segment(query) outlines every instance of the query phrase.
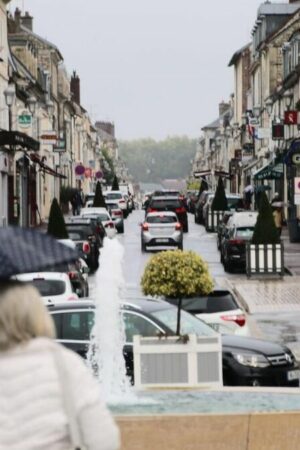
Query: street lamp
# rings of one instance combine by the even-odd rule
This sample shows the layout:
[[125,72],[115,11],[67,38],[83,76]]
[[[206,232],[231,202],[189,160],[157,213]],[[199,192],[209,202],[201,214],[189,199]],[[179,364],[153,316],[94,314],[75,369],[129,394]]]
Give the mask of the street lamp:
[[28,98],[27,103],[29,110],[32,115],[33,116],[34,116],[36,111],[37,101],[36,97],[32,95]]
[[287,110],[289,110],[289,107],[290,109],[292,103],[293,95],[291,92],[292,91],[287,90],[283,95],[283,97],[285,101],[285,105]]
[[272,113],[273,107],[273,102],[271,98],[268,98],[265,102],[265,106],[267,113],[269,116],[270,117]]
[[12,120],[11,109],[14,102],[16,93],[14,84],[8,84],[8,86],[4,91],[5,100],[9,110],[9,131],[11,131],[12,125]]
[[46,104],[47,110],[49,116],[52,117],[54,113],[54,103],[50,100],[48,100]]

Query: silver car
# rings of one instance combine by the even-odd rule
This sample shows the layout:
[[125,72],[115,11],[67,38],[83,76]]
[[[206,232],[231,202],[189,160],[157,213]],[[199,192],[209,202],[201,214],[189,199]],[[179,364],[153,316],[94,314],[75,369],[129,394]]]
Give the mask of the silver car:
[[106,206],[108,209],[110,213],[112,219],[118,232],[118,233],[123,234],[124,232],[124,225],[123,212],[120,208],[117,201],[113,202],[114,201],[108,202],[106,200]]
[[141,249],[144,253],[147,249],[156,250],[162,250],[169,247],[183,249],[183,231],[182,226],[178,220],[177,215],[173,212],[163,211],[165,212],[152,212],[147,214],[144,221],[141,225]]

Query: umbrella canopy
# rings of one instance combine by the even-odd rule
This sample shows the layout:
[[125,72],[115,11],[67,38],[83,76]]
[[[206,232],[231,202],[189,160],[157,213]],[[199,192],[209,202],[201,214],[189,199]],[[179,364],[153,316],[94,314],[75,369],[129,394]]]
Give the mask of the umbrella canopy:
[[75,261],[78,257],[77,251],[67,246],[60,243],[51,236],[32,229],[28,229],[19,227],[8,227],[4,228],[0,228],[0,280],[7,280],[12,276],[22,273],[26,273],[42,271],[59,264]]

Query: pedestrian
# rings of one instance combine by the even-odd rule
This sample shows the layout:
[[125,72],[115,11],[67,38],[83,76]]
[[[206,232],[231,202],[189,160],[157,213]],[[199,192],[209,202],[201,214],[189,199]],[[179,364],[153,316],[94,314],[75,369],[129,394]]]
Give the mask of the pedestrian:
[[0,449],[31,450],[67,450],[76,448],[90,450],[119,450],[119,432],[110,413],[103,402],[98,384],[80,357],[54,341],[54,324],[36,289],[32,286],[15,281],[0,282],[0,378],[1,382],[0,397]]
[[81,193],[77,190],[76,190],[73,195],[71,199],[71,203],[72,207],[73,216],[81,214],[80,213],[81,208],[83,205],[83,201],[81,195]]
[[250,184],[249,184],[245,187],[244,192],[244,199],[245,209],[250,210],[251,208],[252,203],[252,199],[254,192],[253,186]]
[[279,237],[280,237],[282,232],[283,218],[283,212],[282,207],[274,207],[273,210],[273,214],[274,222],[278,232]]

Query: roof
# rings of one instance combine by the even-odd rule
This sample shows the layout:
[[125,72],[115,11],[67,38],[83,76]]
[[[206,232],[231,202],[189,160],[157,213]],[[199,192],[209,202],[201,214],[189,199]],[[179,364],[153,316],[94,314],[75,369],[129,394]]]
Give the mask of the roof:
[[300,7],[300,3],[292,3],[294,4],[288,3],[266,3],[268,2],[261,4],[258,10],[257,16],[266,15],[288,15],[292,14],[297,11]]
[[202,130],[211,129],[216,129],[220,128],[220,122],[223,118],[223,120],[227,117],[231,118],[232,109],[230,105],[219,117],[209,124],[203,127]]
[[248,43],[234,53],[228,65],[229,67],[235,64],[240,58],[245,50],[249,49],[251,45],[251,43]]
[[[47,46],[50,47],[56,51],[61,59],[62,60],[64,59],[60,51],[57,46],[56,46],[52,43],[44,38],[43,38],[27,28],[23,25],[20,25],[20,29],[25,32],[29,35],[33,37],[43,43]],[[12,34],[10,37],[13,36]]]

